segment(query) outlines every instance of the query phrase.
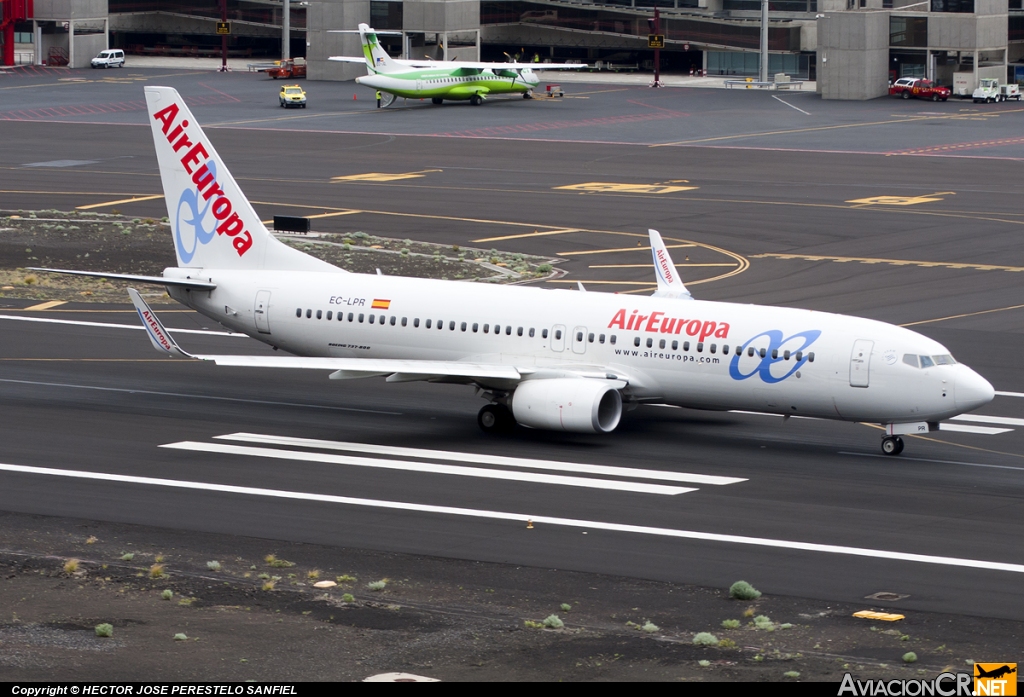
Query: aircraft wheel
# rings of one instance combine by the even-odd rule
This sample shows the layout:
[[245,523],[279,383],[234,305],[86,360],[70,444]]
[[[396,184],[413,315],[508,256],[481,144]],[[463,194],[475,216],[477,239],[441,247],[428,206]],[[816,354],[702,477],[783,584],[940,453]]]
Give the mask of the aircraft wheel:
[[432,103],[436,105],[441,105],[443,102],[443,98],[437,97],[435,97],[431,99]]
[[533,99],[533,95],[529,92],[525,92],[524,94],[523,92],[523,99]]
[[478,95],[473,95],[470,99],[470,104],[474,106],[478,106],[483,102],[482,98]]
[[895,456],[898,455],[903,451],[904,447],[903,439],[897,436],[894,437],[891,436],[883,438],[881,446],[883,454]]
[[488,404],[481,409],[478,415],[478,424],[485,433],[506,433],[511,431],[515,425],[515,420],[510,410],[505,406],[498,404]]

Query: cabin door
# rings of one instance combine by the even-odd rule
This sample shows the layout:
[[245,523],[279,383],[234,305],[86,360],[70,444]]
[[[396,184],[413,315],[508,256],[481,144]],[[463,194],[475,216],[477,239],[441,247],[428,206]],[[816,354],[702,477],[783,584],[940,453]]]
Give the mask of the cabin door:
[[865,340],[856,340],[854,344],[851,356],[850,369],[850,385],[854,387],[869,387],[869,377],[870,361],[873,344],[873,341]]
[[269,305],[271,293],[269,290],[261,290],[257,292],[254,309],[255,324],[258,332],[265,334],[270,334],[269,319]]

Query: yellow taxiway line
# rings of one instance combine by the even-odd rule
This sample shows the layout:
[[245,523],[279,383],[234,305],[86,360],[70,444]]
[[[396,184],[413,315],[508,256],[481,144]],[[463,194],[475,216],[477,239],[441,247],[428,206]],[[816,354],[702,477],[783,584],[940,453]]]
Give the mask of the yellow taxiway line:
[[486,238],[475,239],[470,242],[478,243],[502,241],[514,239],[522,239],[543,236],[548,236],[565,234],[582,231],[577,228],[565,228],[541,232],[535,230],[535,232]]
[[160,199],[164,198],[163,194],[158,195],[150,195],[99,203],[80,206],[75,207],[78,210],[86,210],[123,204]]
[[[573,256],[597,254],[621,252],[643,251],[647,252],[651,251],[651,246],[641,246],[636,247],[604,249],[596,250],[585,250],[573,252],[561,252],[555,253],[559,256]],[[698,245],[692,243],[685,244],[666,245],[666,248],[670,249],[694,247]]]
[[899,326],[906,327],[943,321],[966,317],[974,316],[1024,308],[1024,304],[1010,306],[960,314],[932,319],[900,324]]
[[28,307],[22,309],[25,311],[41,311],[50,309],[61,305],[66,304],[67,301],[49,301]]
[[992,270],[1012,272],[1024,272],[1024,267],[952,262],[938,262],[919,260],[907,260],[897,259],[809,255],[765,253],[765,254],[752,255],[752,258],[761,258],[792,259],[810,261],[829,261],[839,263],[846,263],[853,262],[867,264],[884,264],[898,266],[916,266],[926,268],[966,269],[987,271]]

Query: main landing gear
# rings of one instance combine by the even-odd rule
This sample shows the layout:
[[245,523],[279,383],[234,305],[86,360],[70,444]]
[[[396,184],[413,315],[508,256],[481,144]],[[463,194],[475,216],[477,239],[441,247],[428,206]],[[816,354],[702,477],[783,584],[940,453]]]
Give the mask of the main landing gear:
[[502,404],[492,403],[483,407],[478,414],[478,423],[480,427],[485,433],[494,434],[511,432],[514,429],[516,422],[511,410]]
[[436,105],[440,105],[443,103],[443,99],[439,97],[432,97],[431,100],[432,104]]
[[882,452],[887,455],[898,455],[904,450],[904,442],[902,438],[898,436],[887,436],[882,438],[881,446]]

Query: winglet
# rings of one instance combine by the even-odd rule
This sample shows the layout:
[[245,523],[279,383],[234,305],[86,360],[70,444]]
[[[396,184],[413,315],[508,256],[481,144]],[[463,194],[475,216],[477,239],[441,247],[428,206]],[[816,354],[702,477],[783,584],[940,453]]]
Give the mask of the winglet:
[[167,355],[179,357],[192,358],[194,357],[180,348],[157,318],[155,314],[135,288],[128,288],[127,290],[154,347],[159,351]]
[[692,296],[683,283],[660,235],[657,230],[649,229],[649,233],[654,264],[656,273],[658,288],[653,297],[664,297],[682,299],[692,299]]

